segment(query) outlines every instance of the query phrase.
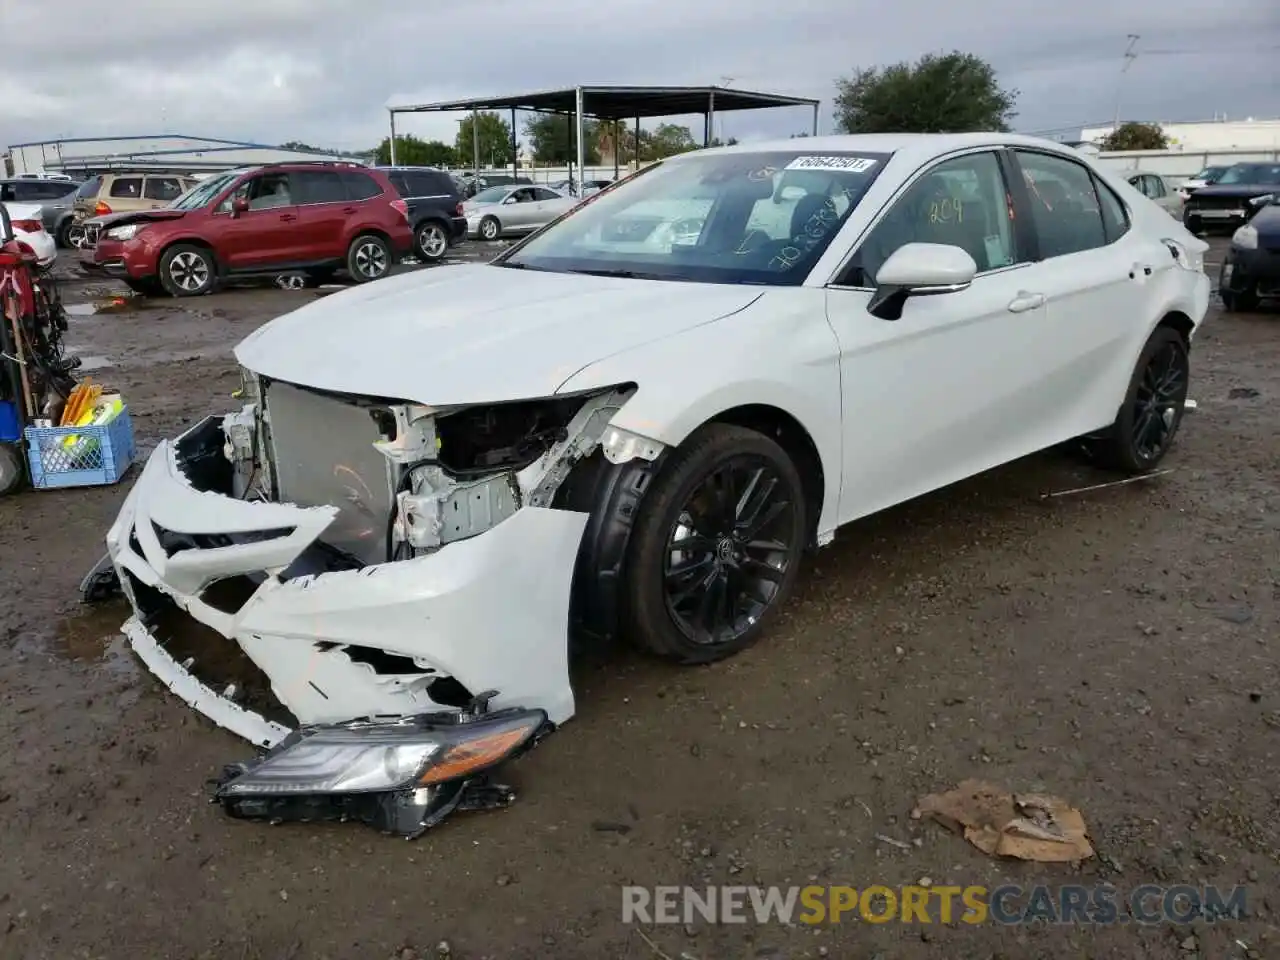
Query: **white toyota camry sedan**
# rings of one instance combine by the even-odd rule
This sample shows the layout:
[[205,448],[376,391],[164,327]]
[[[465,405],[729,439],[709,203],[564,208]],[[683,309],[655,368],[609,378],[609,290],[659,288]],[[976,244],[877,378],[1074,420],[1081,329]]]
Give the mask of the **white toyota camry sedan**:
[[[1149,472],[1167,455],[1184,415],[1191,347],[1211,295],[1202,242],[1119,178],[1062,145],[1009,134],[834,136],[698,151],[663,161],[588,200],[485,265],[458,265],[405,274],[315,301],[264,326],[237,346],[247,405],[197,424],[153,453],[107,538],[113,568],[135,611],[125,628],[141,658],[189,705],[271,752],[228,778],[217,795],[240,815],[291,816],[296,797],[378,796],[395,800],[355,815],[412,834],[459,804],[476,804],[483,770],[533,743],[575,712],[567,662],[570,637],[624,637],[651,653],[690,665],[725,658],[761,638],[793,589],[803,551],[828,544],[842,525],[1009,461],[1076,439],[1120,472]],[[256,701],[186,657],[173,626],[196,622],[240,650],[267,693]]]

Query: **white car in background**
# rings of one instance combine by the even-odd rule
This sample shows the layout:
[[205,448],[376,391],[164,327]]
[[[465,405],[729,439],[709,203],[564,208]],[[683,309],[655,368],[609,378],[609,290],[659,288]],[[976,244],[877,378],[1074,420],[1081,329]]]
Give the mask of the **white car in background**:
[[51,267],[56,260],[58,251],[54,237],[46,231],[42,218],[43,209],[40,205],[13,203],[5,203],[12,224],[16,240],[27,245],[35,253],[39,266],[43,268]]
[[[270,752],[227,771],[215,795],[233,815],[271,819],[350,817],[413,836],[455,809],[502,802],[486,771],[573,716],[569,639],[622,636],[650,654],[692,665],[738,654],[769,630],[796,583],[803,554],[862,517],[1051,446],[1072,441],[1120,472],[1149,473],[1165,458],[1184,418],[1193,339],[1210,303],[1203,243],[1126,183],[1065,146],[1019,135],[994,134],[828,136],[696,151],[649,166],[488,263],[408,273],[318,299],[258,329],[236,347],[247,406],[208,418],[155,450],[106,537],[110,559],[134,613],[123,629],[143,661],[190,706]],[[245,702],[236,685],[198,672],[222,661],[170,645],[192,619],[214,631],[265,675],[265,700]],[[239,581],[244,596],[230,603],[225,581]]]
[[578,199],[560,194],[548,187],[524,184],[513,184],[485,188],[463,204],[463,213],[467,220],[467,236],[491,241],[505,235],[529,233],[545,225],[577,205]]

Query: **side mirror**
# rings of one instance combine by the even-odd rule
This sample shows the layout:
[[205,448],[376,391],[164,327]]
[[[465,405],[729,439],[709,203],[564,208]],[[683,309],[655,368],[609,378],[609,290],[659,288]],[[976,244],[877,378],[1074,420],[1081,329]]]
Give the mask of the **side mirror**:
[[972,256],[960,247],[944,244],[908,243],[894,252],[880,268],[876,275],[876,289],[868,305],[868,311],[882,320],[899,320],[906,300],[911,297],[955,293],[968,288],[976,276],[977,266]]
[[231,209],[233,217],[237,217],[242,214],[248,212],[250,208],[250,204],[248,199],[243,197],[238,197],[233,199]]
[[506,197],[502,202],[504,205],[511,204],[518,202],[517,198],[514,194]]

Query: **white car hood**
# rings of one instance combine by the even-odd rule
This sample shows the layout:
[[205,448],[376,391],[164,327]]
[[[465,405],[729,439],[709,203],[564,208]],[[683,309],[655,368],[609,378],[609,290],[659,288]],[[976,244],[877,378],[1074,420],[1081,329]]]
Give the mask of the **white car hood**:
[[735,313],[763,295],[760,287],[637,280],[460,264],[421,270],[331,294],[265,325],[236,346],[236,359],[258,375],[332,391],[440,406],[533,398],[551,395],[577,371],[601,359]]

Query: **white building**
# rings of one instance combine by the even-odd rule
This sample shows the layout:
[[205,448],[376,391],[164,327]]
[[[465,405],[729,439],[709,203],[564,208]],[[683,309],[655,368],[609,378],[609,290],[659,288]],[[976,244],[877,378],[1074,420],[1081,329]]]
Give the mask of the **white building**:
[[[1228,150],[1280,149],[1280,119],[1250,120],[1186,122],[1188,123],[1150,121],[1161,128],[1169,140],[1169,149],[1195,152]],[[1115,127],[1107,125],[1082,130],[1080,140],[1090,142],[1099,142],[1109,135]]]
[[364,160],[350,155],[300,150],[268,145],[171,134],[137,137],[109,138],[78,138],[10,145],[7,158],[13,175],[54,173],[87,174],[114,169],[152,169],[188,173],[210,172],[257,164],[306,160]]

